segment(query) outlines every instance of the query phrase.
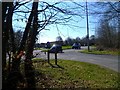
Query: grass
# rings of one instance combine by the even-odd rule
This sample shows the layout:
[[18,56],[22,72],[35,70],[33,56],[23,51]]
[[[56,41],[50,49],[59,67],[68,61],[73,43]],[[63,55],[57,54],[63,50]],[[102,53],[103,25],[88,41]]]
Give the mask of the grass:
[[73,48],[71,47],[73,46],[62,46],[63,51],[64,50]]
[[[41,51],[46,52],[50,49],[40,48],[35,48],[35,50],[43,50]],[[71,47],[73,46],[62,46],[63,51],[64,50],[73,48]]]
[[94,49],[89,51],[87,50],[83,50],[78,52],[84,53],[91,54],[104,55],[120,55],[120,53],[118,53],[118,50],[105,50],[101,51],[95,50]]
[[[34,68],[35,66],[36,73],[36,77],[35,77],[37,81],[36,84],[38,88],[82,88],[80,87],[85,88],[117,88],[119,83],[120,86],[120,82],[118,80],[118,75],[120,76],[118,73],[108,69],[101,67],[97,65],[82,62],[67,60],[58,60],[58,65],[60,66],[55,66],[54,64],[54,60],[51,60],[51,65],[44,61],[40,59],[34,59],[33,62]],[[53,65],[54,67],[54,68],[52,67]]]
[[42,48],[36,48],[33,50],[39,50],[46,51],[50,49]]

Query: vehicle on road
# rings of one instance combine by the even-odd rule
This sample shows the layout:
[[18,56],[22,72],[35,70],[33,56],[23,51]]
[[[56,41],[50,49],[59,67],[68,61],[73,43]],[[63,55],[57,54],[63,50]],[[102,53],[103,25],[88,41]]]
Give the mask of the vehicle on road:
[[75,43],[72,45],[72,49],[81,49],[81,47],[80,43]]
[[62,46],[58,44],[52,44],[54,45],[50,48],[49,52],[52,53],[60,53],[58,52],[62,53],[63,49],[62,51]]

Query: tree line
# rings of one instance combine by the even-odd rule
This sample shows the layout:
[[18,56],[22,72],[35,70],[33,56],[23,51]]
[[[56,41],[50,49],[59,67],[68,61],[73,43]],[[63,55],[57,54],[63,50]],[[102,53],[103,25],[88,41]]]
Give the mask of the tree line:
[[[61,43],[61,44],[66,46],[69,45],[71,46],[72,45],[76,42],[81,44],[83,46],[87,46],[87,36],[81,38],[79,37],[74,38],[68,37],[64,40],[63,40],[61,36],[57,36],[59,37],[56,37],[56,41],[62,42]],[[96,40],[95,35],[91,35],[89,40],[90,46],[95,45],[95,38]]]

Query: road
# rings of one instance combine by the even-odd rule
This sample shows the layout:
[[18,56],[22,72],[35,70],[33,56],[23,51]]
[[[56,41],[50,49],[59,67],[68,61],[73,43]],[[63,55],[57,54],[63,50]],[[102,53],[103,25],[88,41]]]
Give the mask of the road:
[[[118,66],[120,69],[120,61],[118,60],[118,56],[108,55],[101,55],[87,54],[78,52],[78,50],[70,49],[68,50],[64,50],[63,52],[65,53],[58,53],[58,59],[73,60],[77,61],[86,62],[99,65],[113,70],[119,72],[120,72],[120,70],[118,70]],[[38,53],[40,54],[35,57],[37,58],[43,58],[47,59],[47,53],[46,55],[42,52],[40,53]],[[56,58],[54,56],[54,54],[50,54],[50,58],[52,59]],[[33,52],[35,53],[39,52],[41,51],[37,50],[35,51]]]

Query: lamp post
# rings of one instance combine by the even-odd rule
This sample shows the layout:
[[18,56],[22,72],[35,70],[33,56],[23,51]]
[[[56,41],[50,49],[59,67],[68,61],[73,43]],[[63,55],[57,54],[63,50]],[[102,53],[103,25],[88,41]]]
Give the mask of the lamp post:
[[88,9],[87,4],[87,0],[86,1],[86,16],[87,28],[87,41],[88,51],[90,51],[89,42],[89,28],[88,15]]

